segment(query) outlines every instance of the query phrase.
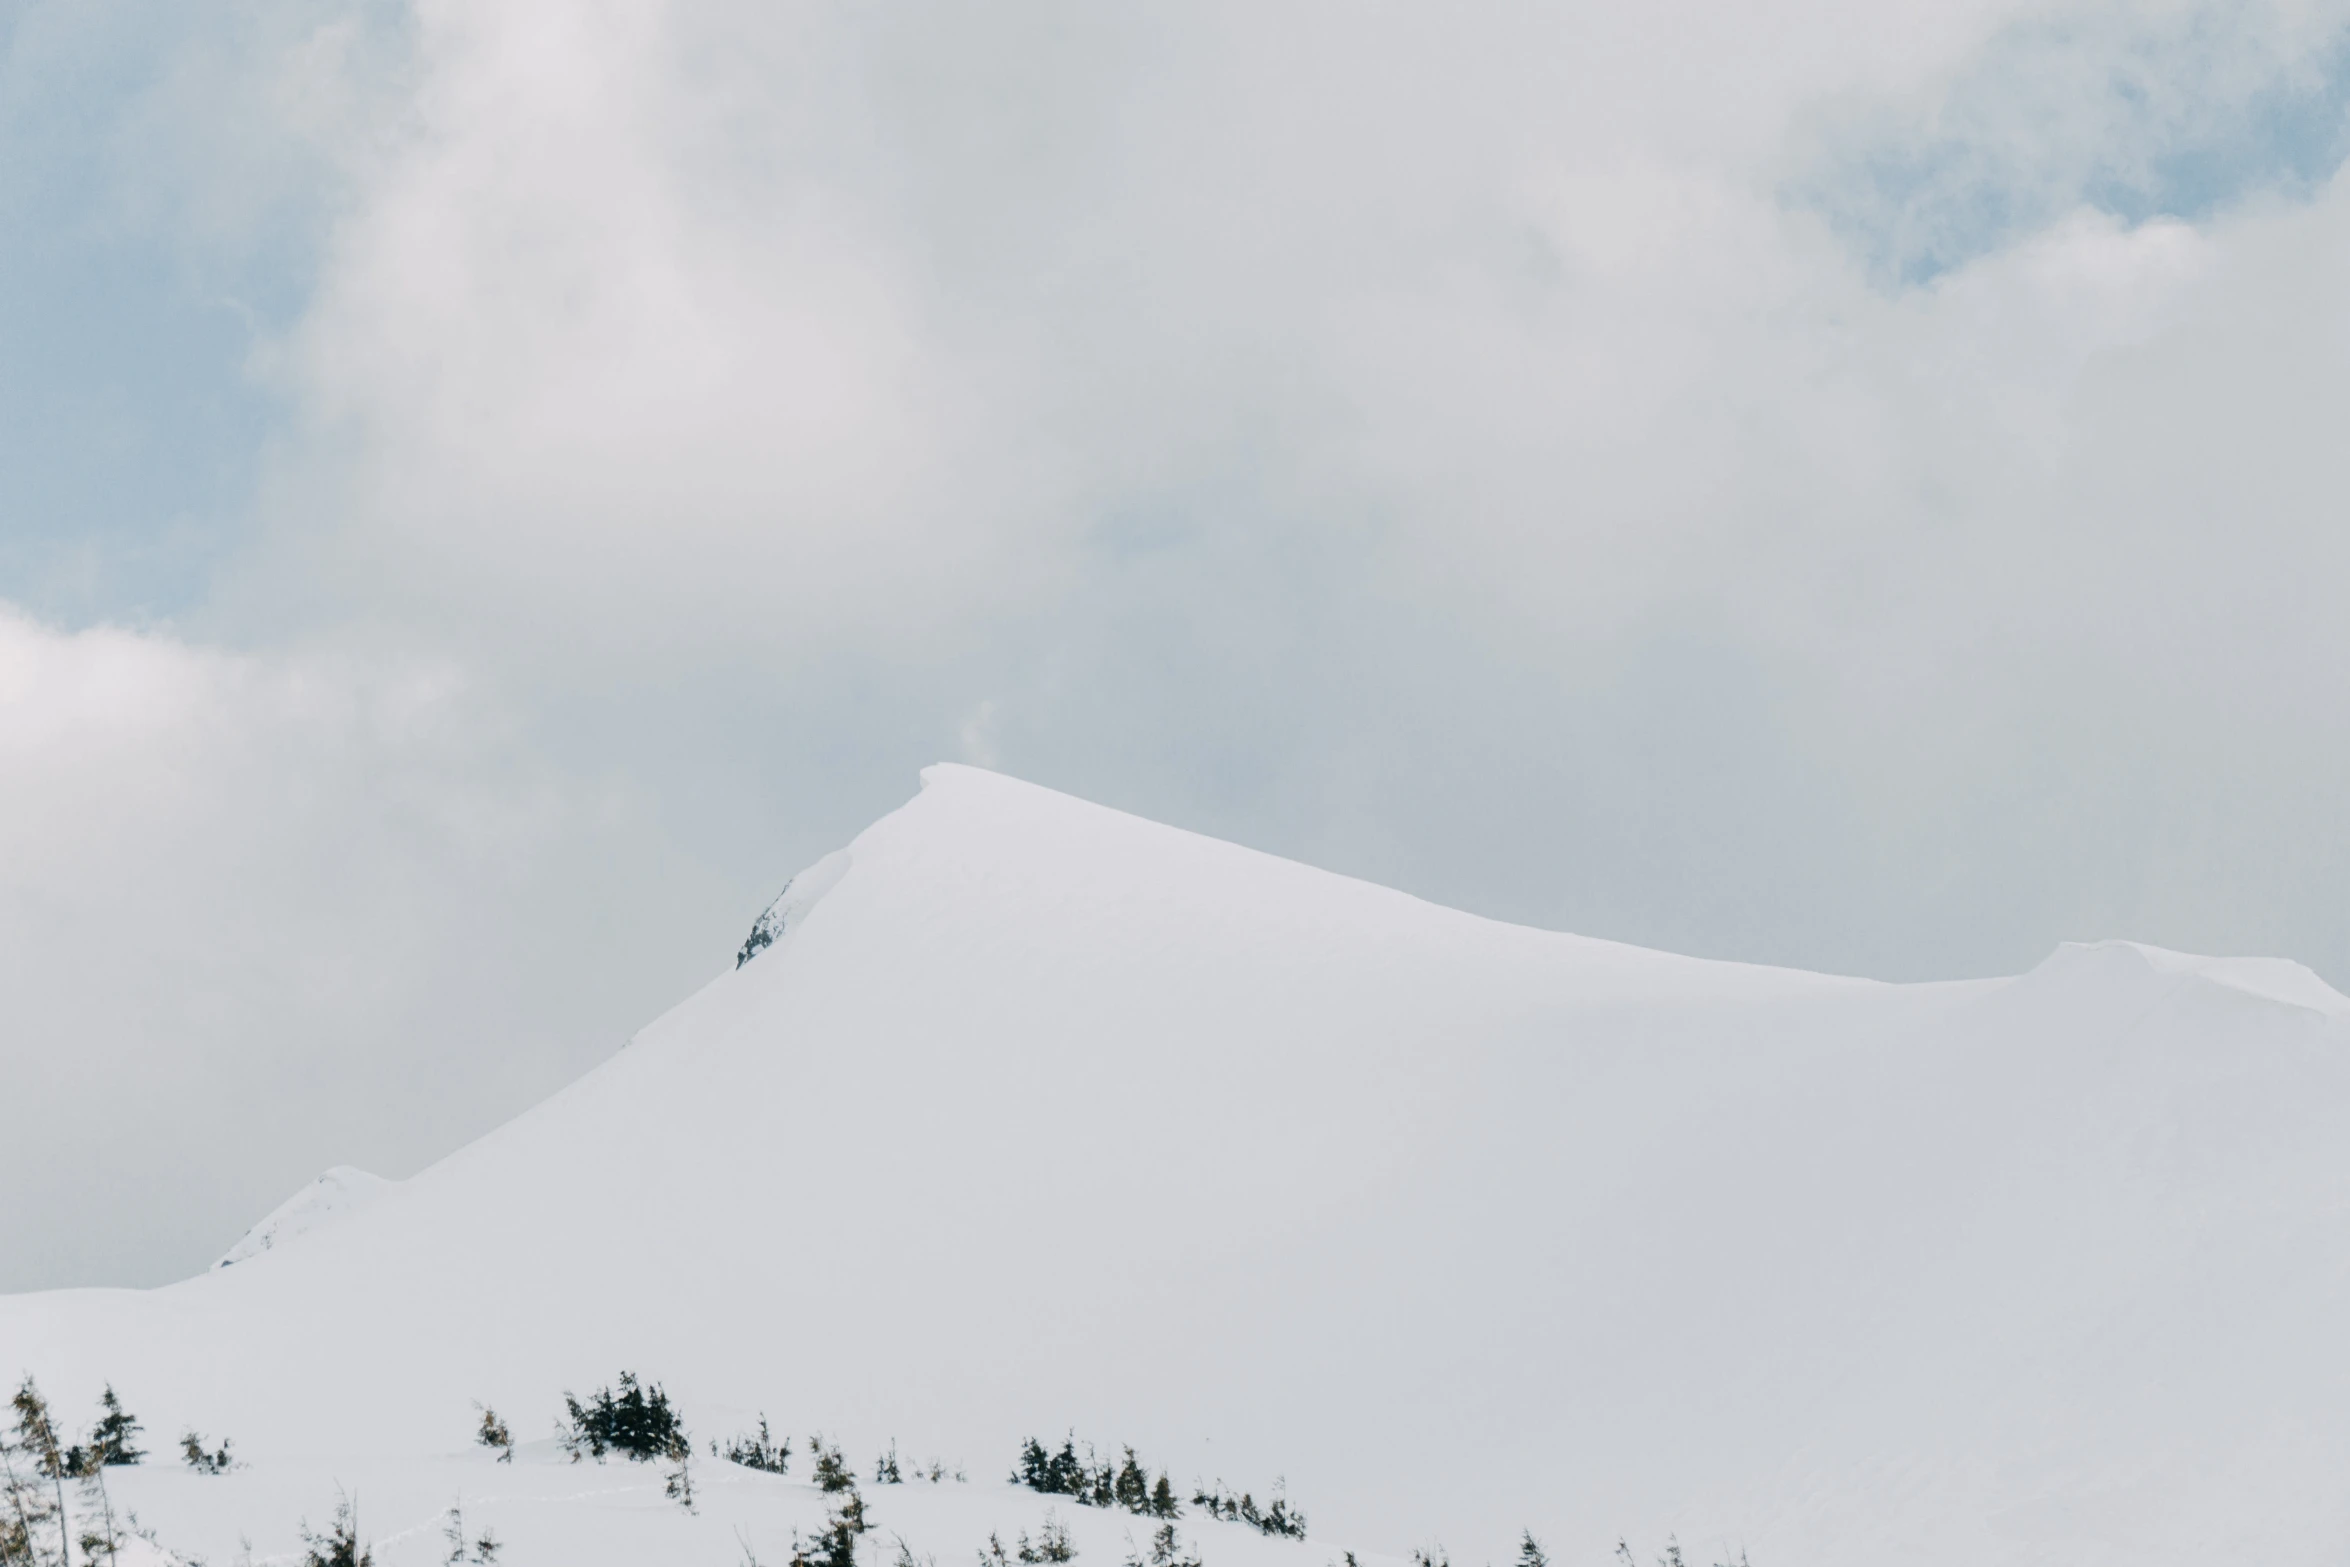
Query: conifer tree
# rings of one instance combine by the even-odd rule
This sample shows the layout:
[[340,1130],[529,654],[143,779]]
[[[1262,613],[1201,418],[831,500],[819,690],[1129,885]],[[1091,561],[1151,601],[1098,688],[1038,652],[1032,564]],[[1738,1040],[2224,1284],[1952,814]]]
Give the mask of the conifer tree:
[[1167,1473],[1162,1471],[1158,1477],[1149,1499],[1149,1514],[1162,1519],[1171,1519],[1178,1516],[1180,1509]]
[[1138,1462],[1134,1449],[1129,1446],[1123,1449],[1123,1462],[1119,1467],[1112,1485],[1112,1498],[1116,1504],[1133,1513],[1142,1514],[1147,1511],[1149,1500],[1149,1481],[1147,1475]]
[[1517,1559],[1516,1567],[1549,1567],[1549,1559],[1529,1530],[1523,1532],[1521,1547]]
[[37,1470],[4,1432],[0,1432],[0,1504],[6,1507],[0,1515],[0,1563],[10,1567],[47,1567],[58,1559],[49,1550],[49,1526],[56,1518],[56,1505]]
[[217,1475],[227,1472],[235,1466],[232,1458],[230,1441],[224,1438],[217,1450],[207,1451],[205,1438],[191,1429],[183,1433],[181,1447],[184,1463],[201,1473]]
[[[855,1567],[856,1540],[871,1528],[864,1515],[862,1499],[837,1449],[827,1447],[819,1438],[812,1438],[820,1487],[839,1497],[827,1518],[826,1526],[810,1541],[803,1543],[795,1532],[791,1567]],[[828,1460],[839,1485],[823,1486]]]
[[32,1377],[28,1374],[11,1400],[17,1430],[16,1447],[40,1481],[46,1481],[54,1508],[54,1519],[59,1541],[59,1561],[63,1567],[73,1567],[68,1520],[63,1488],[68,1466],[50,1412]]
[[102,1413],[91,1434],[90,1445],[92,1458],[97,1466],[128,1466],[137,1464],[147,1455],[135,1446],[135,1440],[142,1429],[141,1424],[124,1410],[110,1383],[104,1387],[101,1398]]
[[791,1442],[787,1437],[778,1445],[772,1438],[768,1424],[762,1412],[756,1436],[736,1435],[722,1452],[712,1443],[712,1453],[740,1466],[778,1475],[787,1473]]
[[855,1493],[855,1479],[837,1447],[826,1444],[820,1436],[811,1436],[810,1443],[814,1466],[814,1478],[819,1490],[827,1494]]
[[510,1429],[490,1406],[476,1404],[481,1413],[481,1420],[477,1432],[477,1444],[499,1450],[498,1463],[511,1463],[514,1443]]
[[88,1519],[79,1537],[84,1562],[92,1567],[102,1561],[112,1567],[122,1547],[123,1533],[116,1520],[104,1474],[107,1465],[93,1458],[82,1473],[81,1482]]
[[444,1559],[445,1567],[494,1567],[502,1545],[491,1530],[485,1528],[478,1536],[471,1535],[463,1520],[460,1502],[451,1506],[443,1529],[444,1540],[449,1544],[449,1553]]
[[373,1567],[372,1552],[359,1541],[355,1505],[347,1495],[340,1495],[331,1527],[324,1533],[313,1533],[305,1522],[301,1528],[301,1537],[308,1550],[301,1567]]
[[674,1460],[688,1438],[677,1413],[658,1383],[647,1389],[631,1371],[619,1375],[617,1393],[610,1389],[598,1389],[584,1405],[567,1391],[563,1396],[571,1422],[561,1441],[576,1463],[583,1454],[602,1461],[608,1451],[620,1451],[637,1463],[665,1457]]
[[1018,1468],[1013,1477],[1014,1482],[1040,1492],[1049,1490],[1050,1464],[1046,1449],[1032,1436],[1023,1445]]
[[1040,1528],[1038,1541],[1032,1545],[1025,1532],[1021,1535],[1017,1550],[1017,1560],[1032,1567],[1042,1564],[1065,1564],[1077,1554],[1065,1526],[1049,1510]]
[[1174,1525],[1168,1522],[1153,1532],[1147,1554],[1130,1553],[1126,1567],[1202,1567],[1199,1558],[1185,1553]]

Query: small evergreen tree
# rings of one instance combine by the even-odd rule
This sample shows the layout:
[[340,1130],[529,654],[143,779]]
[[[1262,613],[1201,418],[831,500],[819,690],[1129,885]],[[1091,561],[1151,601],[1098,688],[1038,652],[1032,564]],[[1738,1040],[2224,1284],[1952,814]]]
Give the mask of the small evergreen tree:
[[1150,1496],[1148,1509],[1151,1516],[1163,1519],[1171,1519],[1179,1515],[1180,1508],[1167,1475],[1163,1470],[1157,1479]]
[[1112,1499],[1118,1505],[1135,1514],[1146,1514],[1149,1506],[1149,1478],[1138,1462],[1134,1450],[1130,1446],[1123,1449],[1124,1457],[1112,1483]]
[[[50,1525],[58,1519],[50,1488],[17,1443],[0,1431],[0,1499],[6,1511],[0,1514],[0,1563],[10,1567],[50,1567],[59,1560],[50,1549]],[[62,1547],[64,1537],[61,1530],[57,1541]]]
[[788,1437],[778,1444],[772,1439],[767,1421],[762,1412],[756,1436],[736,1435],[722,1452],[712,1443],[713,1454],[740,1466],[779,1475],[787,1472],[791,1446]]
[[1130,1553],[1125,1567],[1201,1567],[1199,1557],[1185,1553],[1174,1525],[1167,1522],[1154,1531],[1146,1554]]
[[1009,1567],[1010,1559],[998,1535],[991,1531],[987,1544],[978,1551],[980,1567]]
[[46,1482],[53,1511],[51,1515],[58,1533],[58,1561],[62,1567],[71,1567],[72,1560],[67,1509],[62,1486],[67,1474],[67,1460],[48,1407],[29,1373],[11,1399],[16,1428],[15,1447],[39,1482]]
[[371,1551],[359,1540],[355,1506],[347,1495],[340,1495],[331,1527],[323,1533],[313,1533],[305,1521],[301,1527],[301,1537],[308,1550],[301,1567],[374,1567]]
[[1032,1436],[1024,1442],[1017,1468],[1012,1476],[1013,1482],[1039,1492],[1048,1491],[1049,1459],[1044,1447]]
[[811,1436],[810,1444],[814,1468],[814,1479],[820,1491],[830,1494],[855,1493],[855,1479],[837,1447],[826,1444],[820,1436]]
[[90,1452],[97,1466],[129,1466],[137,1464],[147,1455],[134,1444],[142,1425],[124,1410],[109,1382],[104,1388],[101,1398],[102,1414],[91,1433]]
[[490,1530],[485,1529],[477,1536],[471,1534],[463,1521],[460,1502],[452,1505],[444,1525],[443,1536],[449,1547],[449,1553],[443,1560],[446,1567],[494,1567],[502,1545]]
[[104,1476],[105,1464],[92,1458],[80,1478],[87,1518],[79,1538],[84,1563],[94,1567],[102,1561],[112,1567],[123,1545],[123,1532],[117,1522]]
[[475,1407],[481,1411],[481,1417],[476,1436],[477,1444],[499,1450],[498,1463],[511,1463],[514,1444],[510,1428],[497,1414],[493,1408],[477,1403]]
[[1064,1526],[1049,1510],[1040,1528],[1038,1541],[1032,1545],[1024,1531],[1017,1547],[1017,1560],[1031,1567],[1041,1564],[1062,1564],[1071,1561],[1077,1553]]
[[217,1450],[207,1450],[205,1438],[191,1429],[183,1433],[181,1448],[184,1462],[191,1468],[201,1473],[216,1475],[227,1472],[234,1467],[229,1440],[224,1438]]
[[1262,1515],[1251,1520],[1260,1532],[1269,1536],[1304,1539],[1307,1533],[1307,1520],[1302,1511],[1290,1506],[1284,1494],[1284,1483],[1277,1481],[1271,1502]]
[[853,1478],[839,1459],[837,1449],[829,1449],[818,1439],[813,1439],[819,1476],[823,1474],[828,1452],[844,1484],[828,1493],[837,1496],[824,1528],[811,1540],[803,1543],[794,1531],[791,1567],[855,1567],[856,1540],[870,1528]]
[[1549,1559],[1529,1530],[1523,1532],[1521,1545],[1517,1560],[1516,1567],[1549,1567]]
[[902,1484],[903,1478],[895,1445],[893,1438],[888,1448],[877,1461],[874,1479],[877,1484]]
[[598,1389],[584,1405],[567,1391],[563,1396],[571,1422],[561,1441],[576,1463],[584,1454],[602,1462],[608,1452],[619,1451],[635,1462],[675,1458],[688,1439],[679,1417],[658,1383],[646,1388],[632,1372],[623,1371],[618,1378],[618,1391]]
[[695,1512],[695,1506],[691,1472],[691,1444],[681,1441],[674,1450],[672,1467],[665,1478],[665,1495],[678,1502],[689,1514]]

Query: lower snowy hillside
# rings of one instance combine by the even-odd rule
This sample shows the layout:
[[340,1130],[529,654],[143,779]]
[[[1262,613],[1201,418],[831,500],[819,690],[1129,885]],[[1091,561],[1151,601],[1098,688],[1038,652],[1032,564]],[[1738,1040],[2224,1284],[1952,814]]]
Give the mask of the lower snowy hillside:
[[[1054,1509],[1085,1567],[1151,1561],[1154,1520],[1008,1485],[1023,1442],[1073,1430],[1171,1475],[1178,1557],[1212,1567],[1516,1560],[1529,1529],[1558,1567],[1600,1567],[1628,1536],[1644,1567],[1676,1535],[1693,1567],[1745,1551],[1754,1565],[2332,1563],[2350,1545],[2350,1003],[2291,963],[2193,958],[2120,942],[2066,947],[2018,978],[1900,986],[1697,960],[1490,922],[963,767],[934,768],[919,796],[794,883],[731,968],[554,1099],[420,1174],[281,1226],[230,1266],[158,1291],[68,1291],[0,1300],[0,1376],[29,1375],[78,1433],[111,1384],[159,1451],[107,1476],[112,1496],[182,1560],[299,1560],[297,1524],[327,1525],[340,1488],[383,1564],[448,1560],[438,1521],[453,1503],[494,1531],[508,1565],[781,1562],[825,1525],[805,1435],[822,1430],[856,1466],[870,1520],[857,1561],[970,1567],[994,1534],[1014,1563]],[[695,1441],[693,1513],[667,1495],[663,1464],[572,1462],[552,1441],[568,1407],[627,1370],[663,1387]],[[1278,1480],[1311,1524],[1304,1542],[1222,1519],[1191,1499],[1219,1485],[1262,1513]],[[710,1455],[764,1416],[801,1446],[780,1477]],[[203,1475],[178,1458],[183,1432],[232,1441],[234,1468]],[[512,1426],[512,1462],[474,1445],[481,1405]],[[872,1479],[894,1442],[908,1483]]]

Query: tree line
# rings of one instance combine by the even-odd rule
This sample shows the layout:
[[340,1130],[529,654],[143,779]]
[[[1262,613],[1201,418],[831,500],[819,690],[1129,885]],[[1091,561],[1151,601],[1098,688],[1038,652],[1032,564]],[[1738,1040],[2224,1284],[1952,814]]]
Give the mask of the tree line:
[[[131,1534],[154,1540],[133,1515],[117,1516],[105,1483],[106,1470],[142,1463],[141,1425],[107,1384],[85,1440],[72,1441],[28,1374],[10,1400],[13,1431],[0,1433],[0,1567],[113,1567]],[[1025,1440],[1009,1480],[1032,1491],[1159,1521],[1146,1546],[1131,1550],[1125,1567],[1202,1567],[1173,1526],[1183,1510],[1166,1469],[1153,1474],[1129,1445],[1114,1462],[1078,1445],[1072,1431],[1055,1451],[1033,1437]],[[584,1400],[566,1391],[557,1442],[571,1460],[666,1462],[665,1494],[693,1512],[692,1441],[664,1387],[623,1370],[612,1387],[594,1389]],[[855,1473],[838,1445],[814,1435],[807,1440],[813,1483],[826,1500],[825,1524],[805,1539],[794,1530],[790,1567],[858,1567],[859,1541],[872,1530]],[[1288,1503],[1279,1484],[1261,1507],[1249,1492],[1231,1496],[1220,1481],[1194,1488],[1189,1505],[1215,1520],[1245,1524],[1270,1537],[1304,1540],[1306,1515]],[[344,1495],[325,1531],[302,1525],[303,1567],[374,1567],[371,1551],[360,1535],[355,1501]],[[993,1533],[979,1552],[978,1567],[1060,1567],[1078,1554],[1065,1527],[1049,1513],[1036,1539],[1023,1532],[1010,1550]],[[780,1476],[789,1473],[794,1444],[774,1436],[763,1412],[755,1431],[708,1443],[710,1455],[740,1467]],[[503,1546],[489,1530],[469,1531],[459,1507],[445,1515],[446,1567],[493,1567]],[[238,1467],[225,1437],[217,1445],[191,1429],[181,1437],[181,1460],[196,1472],[217,1476]],[[479,1404],[475,1441],[511,1463],[515,1444],[511,1429],[493,1409]],[[875,1459],[874,1484],[903,1484],[906,1476],[893,1443]],[[1549,1567],[1549,1558],[1529,1531],[1511,1567]],[[1412,1567],[1452,1567],[1442,1551],[1414,1550]],[[1677,1542],[1668,1542],[1655,1567],[1690,1567]],[[936,1567],[915,1557],[900,1538],[895,1567]],[[949,1473],[936,1461],[913,1475],[937,1483]],[[70,1481],[82,1497],[79,1524],[65,1494]],[[1619,1567],[1638,1567],[1629,1545],[1618,1542]],[[1744,1552],[1713,1567],[1748,1567]],[[745,1541],[746,1567],[760,1567]]]

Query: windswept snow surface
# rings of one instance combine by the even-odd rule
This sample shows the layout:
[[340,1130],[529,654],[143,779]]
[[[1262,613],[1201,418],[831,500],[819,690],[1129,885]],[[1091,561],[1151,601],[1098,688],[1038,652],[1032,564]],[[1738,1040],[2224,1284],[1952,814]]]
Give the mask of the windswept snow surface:
[[[988,1530],[1033,1530],[1047,1503],[1002,1483],[1022,1437],[1076,1431],[1260,1496],[1279,1475],[1314,1526],[1303,1546],[1187,1518],[1208,1567],[1321,1567],[1349,1547],[1368,1563],[1441,1542],[1462,1566],[1505,1558],[1528,1526],[1570,1567],[1674,1533],[1699,1561],[1743,1545],[1756,1565],[2333,1563],[2350,1538],[2350,1004],[2293,964],[2191,958],[2124,943],[2066,947],[2018,979],[1898,986],[1694,959],[1490,922],[963,767],[937,767],[916,800],[861,834],[788,939],[684,1001],[596,1071],[508,1126],[290,1244],[160,1291],[66,1291],[0,1300],[0,1372],[25,1368],[72,1414],[110,1379],[162,1449],[186,1426],[233,1438],[249,1469],[214,1481],[154,1460],[117,1483],[166,1546],[228,1562],[246,1533],[260,1561],[352,1489],[385,1567],[441,1559],[432,1513],[460,1493],[518,1566],[740,1561],[739,1527],[769,1562],[821,1514],[801,1456],[787,1481],[702,1461],[699,1517],[666,1503],[650,1468],[566,1464],[545,1442],[561,1400],[631,1369],[662,1381],[703,1440],[769,1415],[779,1431],[835,1433],[865,1474],[882,1444],[968,1466],[969,1486],[867,1488],[882,1562],[892,1535],[960,1567]],[[1062,1506],[1090,1567],[1122,1562],[1130,1519]],[[469,1447],[477,1399],[497,1406],[526,1445],[510,1468]]]

